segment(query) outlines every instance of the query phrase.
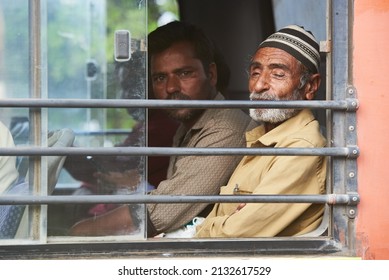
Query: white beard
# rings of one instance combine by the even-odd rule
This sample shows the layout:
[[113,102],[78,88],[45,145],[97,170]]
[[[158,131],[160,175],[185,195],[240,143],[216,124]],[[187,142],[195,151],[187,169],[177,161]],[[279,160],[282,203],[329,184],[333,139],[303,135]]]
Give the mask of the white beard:
[[[284,121],[296,115],[301,109],[286,108],[288,109],[270,108],[250,108],[249,111],[250,117],[254,120],[258,122],[273,123],[279,123]],[[286,98],[280,98],[273,94],[266,92],[258,94],[254,92],[250,94],[250,100],[265,100],[269,101],[290,100],[302,100],[300,93],[297,88],[290,97]]]

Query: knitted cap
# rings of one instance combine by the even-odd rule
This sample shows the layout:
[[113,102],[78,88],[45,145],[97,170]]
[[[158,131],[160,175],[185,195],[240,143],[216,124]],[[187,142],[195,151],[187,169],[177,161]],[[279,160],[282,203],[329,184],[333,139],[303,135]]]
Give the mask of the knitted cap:
[[314,73],[318,73],[319,71],[320,60],[319,45],[312,33],[309,31],[307,31],[302,27],[295,25],[290,25],[281,29],[275,33],[271,35],[264,41],[259,45],[259,48],[270,47],[277,48],[283,50],[293,56]]

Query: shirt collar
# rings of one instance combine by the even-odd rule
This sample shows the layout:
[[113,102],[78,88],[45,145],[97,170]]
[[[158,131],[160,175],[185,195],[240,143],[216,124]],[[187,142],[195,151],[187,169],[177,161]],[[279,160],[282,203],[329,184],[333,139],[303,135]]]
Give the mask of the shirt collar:
[[[213,117],[217,110],[215,110],[212,108],[208,109],[206,109],[197,121],[192,127],[191,129],[196,130],[202,129],[209,120],[209,119]],[[223,100],[225,99],[223,95],[219,92],[218,92],[216,96],[212,99],[215,100]]]
[[289,119],[282,123],[278,126],[267,133],[265,133],[264,125],[259,125],[250,131],[246,133],[247,147],[257,146],[273,146],[277,144],[282,139],[291,134],[300,130],[309,123],[315,119],[310,109],[304,109],[295,116]]
[[[200,117],[193,126],[189,129],[188,129],[181,123],[177,130],[173,140],[175,146],[179,146],[179,143],[181,143],[186,135],[192,131],[195,130],[200,130],[206,125],[216,112],[218,110],[206,109]],[[214,99],[212,100],[224,100],[224,98],[222,94],[218,92]]]

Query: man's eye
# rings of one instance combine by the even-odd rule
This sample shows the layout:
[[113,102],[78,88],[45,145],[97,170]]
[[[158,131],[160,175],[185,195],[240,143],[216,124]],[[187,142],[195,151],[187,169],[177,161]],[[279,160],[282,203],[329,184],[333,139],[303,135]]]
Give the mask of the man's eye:
[[260,72],[258,71],[254,71],[250,72],[250,78],[255,78],[259,76],[260,74]]
[[165,80],[165,76],[161,75],[156,75],[158,76],[154,76],[153,79],[154,82],[161,82]]
[[276,72],[272,74],[274,75],[272,76],[275,76],[277,78],[281,78],[285,77],[285,73],[281,72]]
[[186,77],[190,76],[193,72],[194,71],[183,71],[179,73],[180,77]]

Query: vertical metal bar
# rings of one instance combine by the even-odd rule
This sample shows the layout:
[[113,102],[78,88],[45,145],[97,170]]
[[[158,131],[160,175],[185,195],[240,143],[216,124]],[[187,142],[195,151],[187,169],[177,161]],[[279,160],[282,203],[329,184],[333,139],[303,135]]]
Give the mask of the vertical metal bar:
[[[332,61],[333,65],[332,70],[332,91],[334,100],[343,100],[355,96],[350,88],[351,77],[350,72],[350,35],[352,27],[350,21],[353,1],[333,0],[331,18],[332,16],[332,36],[333,46]],[[333,210],[334,218],[334,228],[333,233],[335,238],[342,243],[345,254],[354,254],[354,244],[355,240],[354,231],[354,220],[355,210],[350,211],[347,207],[338,206],[334,206]],[[335,194],[352,192],[356,192],[356,163],[355,159],[348,159],[334,158],[332,167],[333,173],[333,191]],[[333,146],[338,147],[356,144],[355,123],[355,113],[334,111],[332,120],[333,132],[331,141]]]
[[[333,47],[332,36],[332,19],[331,15],[332,7],[332,0],[327,0],[326,25],[326,37],[329,47],[330,51],[326,55],[326,100],[333,100],[332,87],[332,51]],[[326,135],[328,146],[331,146],[331,140],[333,136],[332,127],[332,110],[326,110]],[[332,163],[332,157],[327,157],[328,168],[327,170],[326,189],[327,193],[333,193],[333,173],[331,169]],[[328,226],[328,234],[331,235],[332,231],[332,223],[330,222]],[[331,217],[332,217],[330,210],[330,221],[332,221]]]
[[[41,98],[41,69],[40,65],[41,59],[41,55],[40,10],[40,0],[29,1],[29,23],[30,65],[30,98]],[[33,145],[40,146],[42,142],[41,135],[41,121],[42,117],[40,108],[31,108],[29,113],[30,117],[30,140]],[[32,186],[32,191],[36,194],[40,192],[41,180],[41,157],[34,157],[30,162],[29,181]],[[30,209],[31,232],[33,239],[39,239],[40,235],[40,211],[41,207],[37,206],[33,206],[28,208]]]
[[[350,52],[348,59],[348,80],[346,94],[347,98],[357,98],[357,89],[353,85],[352,65],[353,63],[352,59],[353,57],[351,54],[353,39],[353,20],[354,16],[353,9],[353,1],[349,0],[348,13],[348,35],[349,33],[348,48]],[[357,159],[351,159],[346,160],[346,176],[344,180],[345,181],[346,189],[347,193],[357,193],[358,189],[357,174]],[[348,219],[348,239],[349,249],[355,256],[356,244],[355,218],[357,214],[357,205],[353,206],[350,206],[346,208]],[[346,126],[346,146],[357,146],[357,136],[356,113],[355,111],[347,113]]]

